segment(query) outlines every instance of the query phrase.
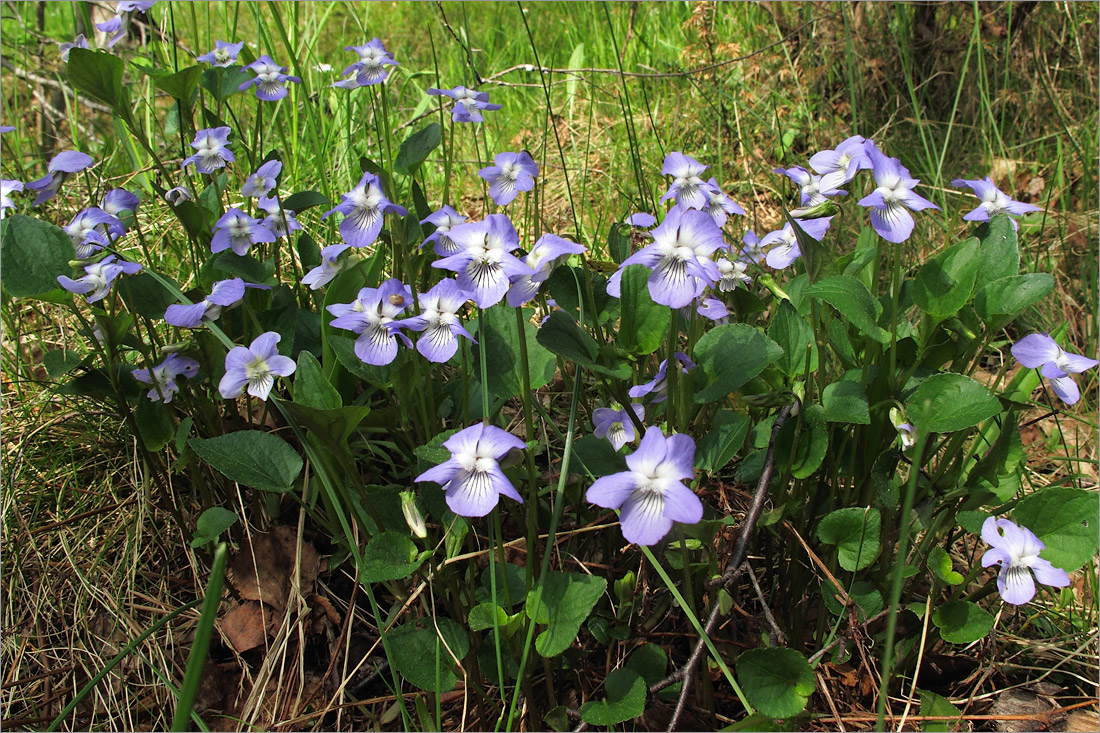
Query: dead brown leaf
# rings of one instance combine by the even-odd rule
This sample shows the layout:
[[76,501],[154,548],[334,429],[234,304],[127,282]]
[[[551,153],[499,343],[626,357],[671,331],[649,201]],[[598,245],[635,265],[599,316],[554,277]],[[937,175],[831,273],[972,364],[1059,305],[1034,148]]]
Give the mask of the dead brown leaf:
[[[292,585],[298,545],[297,536],[292,527],[278,526],[268,533],[253,533],[250,542],[246,540],[231,562],[228,571],[229,581],[242,599],[266,603],[280,614],[285,609]],[[320,567],[320,557],[310,542],[302,541],[301,546],[301,562],[299,588],[300,593],[307,594],[313,590]]]
[[271,621],[273,615],[271,609],[264,609],[262,603],[247,600],[227,610],[221,619],[221,626],[223,634],[238,653],[243,653],[259,646],[264,643],[267,635],[267,628]]

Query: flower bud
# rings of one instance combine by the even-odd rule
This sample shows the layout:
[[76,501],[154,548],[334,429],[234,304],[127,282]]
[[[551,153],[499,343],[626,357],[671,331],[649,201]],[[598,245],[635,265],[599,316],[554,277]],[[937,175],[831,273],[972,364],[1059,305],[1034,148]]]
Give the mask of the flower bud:
[[404,491],[400,493],[401,501],[401,507],[404,518],[412,533],[419,538],[423,539],[427,537],[427,529],[424,519],[416,505],[416,498],[414,493],[410,491]]

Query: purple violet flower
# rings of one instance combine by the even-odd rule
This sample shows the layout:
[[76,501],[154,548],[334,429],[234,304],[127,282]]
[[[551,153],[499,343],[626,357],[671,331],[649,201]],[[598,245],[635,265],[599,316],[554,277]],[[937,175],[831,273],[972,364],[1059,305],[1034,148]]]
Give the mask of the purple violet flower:
[[10,208],[15,208],[15,204],[9,195],[15,192],[22,192],[24,189],[24,184],[18,180],[6,179],[0,180],[0,219],[4,218],[4,212]]
[[467,295],[458,286],[454,280],[446,279],[438,283],[426,293],[417,296],[421,311],[419,315],[393,323],[394,327],[405,328],[422,333],[416,344],[417,350],[429,361],[439,363],[448,361],[456,352],[458,348],[457,336],[462,336],[474,343],[478,343],[463,327],[457,314],[467,301]]
[[344,215],[339,228],[342,237],[346,243],[356,248],[368,246],[375,242],[382,228],[384,214],[407,215],[408,211],[403,207],[390,202],[383,190],[380,178],[368,172],[364,173],[358,184],[349,192],[343,195],[340,203],[331,210],[325,213],[322,218],[326,218],[332,214],[338,212]]
[[300,77],[285,74],[287,68],[277,64],[266,54],[244,68],[256,74],[255,78],[244,83],[238,87],[238,91],[244,91],[252,86],[256,86],[256,96],[263,101],[277,101],[287,96],[288,92],[285,82],[301,83]]
[[846,195],[845,191],[828,186],[826,181],[820,176],[812,173],[801,167],[797,166],[789,169],[775,168],[773,172],[786,176],[800,187],[801,204],[804,208],[825,202],[829,196]]
[[116,4],[116,12],[121,13],[128,12],[145,13],[156,4],[156,0],[119,0]]
[[[794,231],[789,222],[784,225],[782,229],[770,232],[759,240],[760,247],[774,245],[767,253],[765,261],[768,266],[774,269],[784,269],[788,267],[802,255]],[[817,219],[797,220],[799,225],[806,233],[817,241],[821,241],[829,227],[832,217],[825,217]]]
[[602,477],[596,480],[586,493],[587,501],[605,508],[621,509],[620,520],[623,536],[630,543],[649,546],[660,542],[671,529],[674,521],[693,524],[701,520],[703,513],[702,501],[684,482],[693,479],[694,442],[688,435],[676,434],[666,438],[659,427],[652,426],[647,429],[638,449],[625,458],[630,470]]
[[870,194],[859,201],[859,205],[871,208],[870,215],[872,225],[876,232],[886,240],[893,243],[905,242],[911,234],[915,223],[909,211],[919,211],[930,208],[939,210],[938,206],[912,191],[920,180],[911,178],[908,170],[901,165],[899,159],[885,156],[870,140],[866,144],[866,151],[872,163],[872,171],[878,187]]
[[481,309],[497,304],[505,295],[511,281],[524,275],[532,275],[531,270],[510,253],[518,247],[518,237],[510,220],[504,214],[491,214],[484,221],[459,224],[451,229],[447,235],[460,247],[457,253],[434,262],[431,266],[453,271],[458,274],[457,284]]
[[701,316],[718,324],[724,324],[729,321],[730,313],[724,302],[714,297],[704,297],[699,300],[697,307],[697,313]]
[[703,189],[707,196],[707,203],[703,208],[712,218],[719,227],[725,226],[729,215],[745,215],[745,210],[726,195],[718,185],[716,179],[712,177],[703,184]]
[[341,258],[342,254],[352,247],[344,242],[324,247],[321,251],[322,260],[320,265],[310,270],[302,279],[302,284],[308,285],[311,290],[317,290],[332,281],[342,270],[348,258]]
[[140,202],[139,198],[131,192],[125,189],[118,188],[110,191],[104,196],[101,203],[101,207],[106,213],[116,217],[124,211],[129,211],[135,214]]
[[52,158],[48,166],[47,175],[37,180],[26,183],[26,188],[38,192],[32,206],[37,206],[53,198],[64,182],[72,175],[93,166],[94,161],[89,155],[76,151],[63,151]]
[[866,140],[861,136],[856,135],[846,139],[833,150],[824,150],[813,155],[809,161],[811,167],[822,177],[820,184],[823,189],[833,188],[850,182],[859,171],[871,168],[872,164],[865,147]]
[[726,292],[733,291],[740,285],[749,286],[752,282],[752,278],[746,274],[747,263],[742,261],[731,261],[723,257],[719,257],[716,263],[721,274],[717,284],[718,291]]
[[198,373],[199,365],[195,359],[176,353],[170,353],[162,363],[149,369],[134,369],[131,373],[136,380],[154,386],[147,393],[147,398],[152,401],[160,401],[162,396],[165,404],[170,403],[179,389],[174,379],[181,376],[192,378]]
[[241,195],[246,198],[265,197],[276,185],[276,180],[282,169],[281,161],[274,159],[264,163],[251,175],[247,178],[241,190]]
[[219,391],[223,398],[232,399],[241,395],[247,386],[248,394],[266,401],[274,384],[275,375],[285,377],[294,373],[296,366],[292,359],[278,354],[277,345],[282,336],[275,332],[265,332],[255,339],[248,347],[238,346],[229,351],[225,360],[226,371],[219,384]]
[[387,66],[399,65],[378,38],[374,38],[367,43],[359,46],[346,46],[345,50],[354,52],[360,57],[358,61],[350,65],[341,72],[341,76],[348,77],[354,74],[354,77],[336,83],[332,85],[347,88],[359,87],[378,84],[384,82],[388,76]]
[[217,320],[223,308],[232,307],[243,300],[246,285],[240,277],[215,282],[209,295],[197,303],[188,305],[180,304],[169,305],[164,315],[165,321],[171,325],[182,328],[197,328],[205,322],[212,322]]
[[991,516],[984,521],[981,532],[981,538],[992,547],[983,554],[981,562],[984,568],[998,563],[1001,567],[997,580],[998,590],[1003,600],[1011,605],[1022,605],[1032,600],[1036,591],[1034,579],[1047,586],[1066,587],[1071,581],[1065,570],[1053,566],[1050,561],[1038,556],[1045,546],[1032,531],[1005,519],[996,519]]
[[289,232],[301,230],[303,226],[296,220],[294,211],[282,207],[278,199],[274,197],[261,197],[258,202],[258,208],[268,215],[262,220],[262,226],[269,230],[277,237],[286,237]]
[[489,97],[488,92],[479,92],[460,85],[448,90],[429,88],[426,93],[435,96],[447,96],[457,101],[452,112],[452,121],[457,122],[480,122],[484,119],[478,110],[493,111],[501,109],[502,105],[488,102]]
[[[667,375],[668,359],[661,361],[656,376],[651,381],[631,388],[628,393],[632,399],[638,399],[648,394],[656,395],[651,401],[653,405],[667,400]],[[680,365],[682,374],[687,374],[697,366],[683,352],[675,352],[674,357]]]
[[[634,424],[625,408],[620,409],[606,408],[596,408],[593,413],[594,433],[595,437],[607,439],[616,451],[620,450],[626,443],[635,441],[637,436]],[[640,421],[644,420],[644,406],[639,403],[633,403],[628,406]]]
[[520,191],[530,191],[534,185],[534,178],[539,174],[539,168],[527,151],[517,153],[505,152],[494,155],[494,165],[480,169],[478,175],[489,182],[489,195],[498,206],[504,206],[512,202]]
[[236,63],[240,52],[244,46],[244,42],[231,43],[219,40],[215,40],[215,49],[196,58],[197,61],[208,63],[213,66],[226,68]]
[[215,224],[216,230],[211,241],[211,253],[217,253],[230,248],[238,255],[243,256],[247,254],[252,244],[274,242],[276,238],[274,234],[262,225],[260,220],[251,217],[241,210],[236,208],[230,208]]
[[119,42],[125,35],[128,29],[128,23],[124,24],[123,19],[121,15],[116,14],[114,17],[104,22],[95,24],[96,28],[105,34],[109,34],[106,44],[108,48],[111,48]]
[[[1033,212],[1042,211],[1041,207],[1012,200],[995,186],[991,178],[987,176],[984,180],[954,179],[950,185],[958,187],[969,187],[980,202],[978,207],[964,215],[963,219],[969,221],[989,221],[991,217],[999,213],[1005,213],[1018,216]],[[1014,229],[1018,229],[1018,224],[1015,218],[1010,217],[1010,221]]]
[[417,476],[414,481],[439,483],[445,492],[447,505],[455,514],[466,517],[482,517],[491,512],[502,494],[522,503],[523,499],[500,469],[499,461],[512,450],[522,450],[526,447],[522,440],[495,426],[479,423],[454,434],[441,444],[452,453],[447,461]]
[[190,144],[197,152],[183,160],[181,167],[185,168],[189,165],[195,165],[197,172],[204,174],[211,174],[216,170],[223,168],[227,162],[235,162],[235,156],[229,149],[228,137],[231,131],[227,125],[222,127],[199,130],[196,134],[194,141]]
[[708,192],[701,176],[709,167],[680,152],[672,152],[664,159],[661,174],[673,176],[673,181],[668,190],[660,200],[662,202],[674,197],[678,206],[688,209],[703,209],[708,203]]
[[87,258],[97,251],[109,245],[113,239],[122,236],[125,232],[125,228],[117,218],[107,213],[98,207],[90,207],[78,213],[64,229],[72,241],[77,259],[83,259]]
[[63,275],[57,277],[58,282],[64,289],[76,294],[89,294],[85,302],[92,303],[101,300],[108,294],[115,279],[121,274],[135,274],[142,269],[142,265],[124,260],[116,261],[115,255],[109,255],[102,260],[84,267],[86,275],[76,280]]
[[539,287],[549,278],[555,266],[560,259],[571,254],[581,254],[587,250],[584,246],[550,233],[546,233],[541,236],[524,259],[524,264],[531,269],[531,274],[523,274],[512,280],[512,284],[507,293],[507,301],[510,306],[517,307],[531,300],[538,291]]
[[752,229],[746,231],[742,237],[742,242],[744,246],[740,248],[738,260],[746,263],[759,264],[764,263],[766,256],[760,239]]
[[174,206],[178,206],[185,201],[192,201],[194,197],[189,189],[185,186],[180,186],[174,187],[165,192],[164,197],[166,201]]
[[684,307],[720,278],[720,273],[711,256],[716,250],[725,246],[722,231],[706,212],[682,208],[678,205],[672,209],[658,227],[652,231],[653,242],[627,258],[608,282],[607,293],[619,298],[622,270],[633,264],[642,264],[654,271],[648,281],[649,292],[654,302],[676,308]]
[[411,341],[394,326],[395,318],[411,304],[412,296],[411,289],[393,277],[376,288],[362,288],[353,303],[329,305],[327,309],[335,317],[330,323],[333,327],[352,331],[358,335],[354,348],[357,357],[366,364],[381,366],[391,363],[397,357],[398,347],[396,338],[400,338],[408,347],[412,347]]
[[647,228],[654,226],[657,222],[656,217],[645,212],[637,212],[627,217],[624,222],[632,227]]
[[78,34],[75,38],[73,42],[66,42],[58,44],[58,49],[60,53],[62,60],[67,63],[69,59],[69,52],[74,48],[89,49],[89,44],[84,34]]
[[458,252],[459,248],[450,238],[448,233],[451,228],[466,221],[466,217],[461,215],[451,207],[446,205],[419,222],[423,224],[429,223],[435,225],[435,231],[431,234],[419,245],[418,249],[423,247],[429,242],[434,242],[433,250],[436,255],[442,257],[447,257]]
[[1080,392],[1076,382],[1067,374],[1079,373],[1097,366],[1099,362],[1090,358],[1068,352],[1061,348],[1048,333],[1032,333],[1017,342],[1010,348],[1013,355],[1025,368],[1039,368],[1043,376],[1050,380],[1051,385],[1056,395],[1067,404],[1075,404],[1080,398]]

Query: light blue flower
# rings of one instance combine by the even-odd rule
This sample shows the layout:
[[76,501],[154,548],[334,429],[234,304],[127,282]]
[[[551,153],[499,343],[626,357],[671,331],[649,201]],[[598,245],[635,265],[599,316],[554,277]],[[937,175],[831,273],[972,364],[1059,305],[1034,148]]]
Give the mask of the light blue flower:
[[414,481],[439,483],[445,491],[447,505],[455,514],[466,517],[482,517],[491,512],[502,494],[522,503],[523,499],[500,469],[499,461],[512,450],[522,450],[526,447],[522,440],[495,426],[479,423],[453,434],[442,445],[451,452],[451,457],[445,462],[417,476]]
[[225,399],[232,399],[241,395],[247,386],[248,394],[266,401],[274,384],[275,376],[287,377],[294,373],[296,366],[292,359],[278,354],[277,345],[281,338],[280,334],[273,332],[265,332],[255,339],[248,347],[238,346],[229,351],[225,360],[225,374],[219,384],[219,392]]

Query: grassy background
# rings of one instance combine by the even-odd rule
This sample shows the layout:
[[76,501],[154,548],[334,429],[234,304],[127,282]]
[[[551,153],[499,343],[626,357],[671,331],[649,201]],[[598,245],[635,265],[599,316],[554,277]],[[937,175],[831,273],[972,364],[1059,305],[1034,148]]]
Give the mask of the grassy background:
[[[921,214],[909,261],[917,262],[965,232],[959,215],[974,206],[970,193],[949,188],[950,179],[990,176],[1012,197],[1045,207],[1022,227],[1022,247],[1031,269],[1053,272],[1060,287],[1028,327],[1046,330],[1067,321],[1070,341],[1085,354],[1097,353],[1097,150],[1098,10],[1092,3],[586,3],[508,3],[158,3],[158,32],[178,40],[177,57],[139,45],[126,52],[152,57],[152,64],[187,66],[217,40],[246,40],[303,76],[300,113],[285,103],[263,129],[266,146],[284,149],[288,189],[319,188],[338,193],[352,186],[358,155],[381,156],[383,123],[371,92],[328,89],[336,73],[316,69],[325,62],[339,72],[353,57],[342,47],[379,36],[401,64],[388,84],[395,143],[437,115],[427,87],[481,84],[504,109],[489,114],[476,142],[469,127],[456,128],[459,164],[448,182],[436,157],[422,170],[424,188],[434,206],[449,182],[456,209],[478,216],[483,196],[475,172],[488,153],[528,148],[544,168],[539,229],[571,234],[599,248],[611,221],[652,206],[665,185],[657,175],[665,153],[679,149],[707,164],[724,189],[750,212],[745,225],[761,234],[777,226],[792,191],[771,168],[793,165],[855,133],[872,137],[923,181],[922,192],[945,210]],[[5,550],[3,666],[25,681],[3,688],[4,724],[41,726],[120,645],[203,587],[206,561],[188,550],[187,506],[154,504],[131,441],[113,416],[49,390],[40,354],[54,347],[84,349],[58,311],[49,305],[4,302],[3,346]],[[83,27],[81,5],[8,3],[0,21],[3,81],[0,118],[20,129],[3,138],[3,176],[27,180],[39,177],[50,154],[73,147],[92,153],[114,185],[139,185],[147,161],[125,144],[114,121],[59,91],[64,70],[54,45]],[[188,625],[155,635],[68,725],[112,728],[163,727],[173,706],[161,680],[178,679],[188,651]],[[1032,448],[1038,466],[1068,447],[1076,462],[1055,462],[1044,483],[1077,471],[1095,480],[1096,372],[1082,380],[1083,404],[1057,436],[1041,423]],[[167,105],[136,72],[131,79],[145,124],[163,140]],[[165,266],[173,264],[170,216],[151,223]],[[308,681],[293,676],[268,704],[287,706]],[[832,241],[841,248],[854,240],[860,221],[839,220]],[[240,716],[261,722],[273,713],[257,702]],[[78,187],[60,209],[68,216],[82,206]],[[251,131],[250,105],[230,100]],[[307,227],[327,233],[312,211]],[[1073,662],[1090,675],[1094,661]],[[365,715],[385,716],[381,702]]]

